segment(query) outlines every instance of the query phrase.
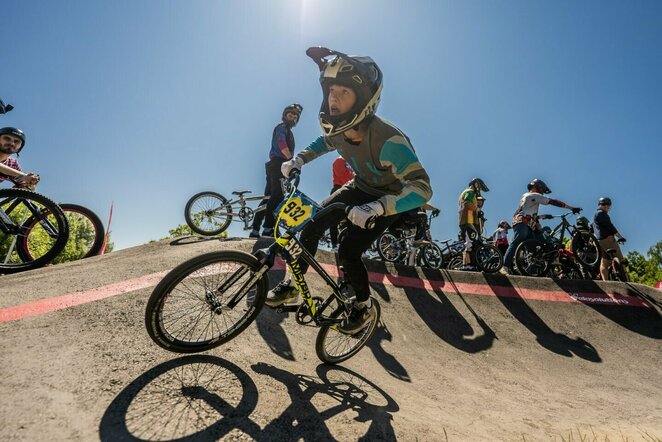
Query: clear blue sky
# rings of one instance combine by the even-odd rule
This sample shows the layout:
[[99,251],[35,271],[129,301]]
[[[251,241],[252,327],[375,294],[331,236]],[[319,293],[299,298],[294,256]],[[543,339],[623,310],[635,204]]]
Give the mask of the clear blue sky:
[[[408,134],[433,183],[433,203],[443,211],[432,227],[434,238],[444,239],[457,234],[457,197],[473,176],[482,177],[490,187],[485,208],[490,232],[501,218],[510,219],[531,178],[544,179],[558,199],[583,208],[591,218],[600,195],[613,198],[612,220],[629,241],[625,249],[643,252],[662,238],[660,179],[662,119],[662,1],[510,1],[276,0],[159,1],[3,0],[0,11],[3,18],[0,81],[0,96],[17,107],[0,122],[25,129],[28,143],[20,158],[23,168],[43,175],[39,190],[58,201],[87,205],[106,219],[111,201],[115,204],[111,236],[119,250],[166,236],[169,229],[184,222],[183,208],[190,195],[205,189],[227,194],[239,188],[261,191],[271,134],[285,104],[296,101],[305,106],[301,121],[294,131],[299,151],[320,134],[317,116],[321,100],[317,66],[305,55],[306,47],[320,45],[351,54],[372,56],[384,72],[385,84],[378,113]],[[302,190],[320,201],[330,191],[332,153],[304,167]],[[243,233],[234,224],[231,234]]]

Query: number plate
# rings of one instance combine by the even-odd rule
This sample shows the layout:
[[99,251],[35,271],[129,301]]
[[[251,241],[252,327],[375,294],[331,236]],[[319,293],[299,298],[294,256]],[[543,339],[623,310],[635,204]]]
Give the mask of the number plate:
[[306,223],[317,211],[319,207],[315,202],[302,193],[296,192],[291,196],[293,197],[287,199],[281,204],[277,210],[279,224],[286,229],[292,229],[296,231],[301,230]]

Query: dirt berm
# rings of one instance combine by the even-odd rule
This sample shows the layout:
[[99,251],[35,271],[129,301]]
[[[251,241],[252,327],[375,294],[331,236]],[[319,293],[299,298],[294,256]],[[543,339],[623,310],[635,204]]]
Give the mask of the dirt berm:
[[[251,252],[257,246],[255,241],[184,238],[171,242],[154,243],[64,265],[0,277],[0,440],[48,441],[193,440],[419,440],[424,441],[565,440],[662,440],[662,392],[660,377],[662,362],[662,292],[636,284],[558,281],[463,272],[427,271],[368,262],[374,292],[382,306],[383,324],[364,351],[340,366],[326,366],[319,363],[314,350],[316,328],[296,325],[293,317],[264,308],[255,324],[230,343],[204,354],[183,356],[163,351],[150,341],[144,328],[144,308],[151,290],[165,272],[186,259],[208,251],[230,248]],[[313,293],[327,290],[318,276],[309,276]],[[336,258],[328,252],[319,252],[320,260],[332,265]],[[283,274],[282,269],[269,272],[272,286]]]

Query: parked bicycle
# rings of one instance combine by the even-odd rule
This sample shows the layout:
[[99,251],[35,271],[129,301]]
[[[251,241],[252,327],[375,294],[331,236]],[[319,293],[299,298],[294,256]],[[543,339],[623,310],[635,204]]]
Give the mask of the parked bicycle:
[[[496,273],[503,267],[503,256],[500,251],[493,243],[490,238],[479,235],[472,245],[470,253],[471,261],[476,270],[487,273]],[[463,257],[463,253],[466,246],[464,242],[459,242],[462,248],[458,254],[453,254],[448,263],[447,269],[451,270],[461,270],[465,268]]]
[[399,263],[410,265],[415,265],[437,269],[441,267],[443,263],[441,250],[437,244],[430,240],[431,236],[429,230],[432,219],[438,216],[439,211],[433,211],[428,217],[427,225],[428,227],[425,233],[425,239],[416,240],[417,226],[414,220],[407,220],[396,227],[392,227],[378,237],[375,243],[378,254],[381,259],[388,262]]
[[[611,249],[606,250],[607,255],[611,261],[610,265],[608,269],[609,280],[615,281],[628,282],[629,279],[626,268],[628,263],[625,257],[621,260],[616,253],[616,249]],[[616,241],[620,244],[624,244],[626,239],[620,238]]]
[[464,242],[456,239],[448,239],[446,240],[434,240],[435,243],[440,244],[439,248],[441,252],[441,264],[440,268],[449,268],[449,264],[452,262],[456,262],[458,256],[462,261],[462,254],[464,250]]
[[[153,291],[147,304],[145,318],[148,333],[156,344],[169,351],[184,353],[205,351],[218,346],[236,337],[254,320],[265,304],[268,287],[267,271],[272,267],[277,256],[281,256],[288,266],[303,300],[299,306],[276,308],[280,311],[293,311],[298,324],[319,327],[315,348],[318,356],[323,362],[333,364],[344,361],[356,354],[372,337],[380,320],[380,306],[376,299],[372,299],[373,316],[369,323],[360,331],[350,335],[342,332],[339,325],[344,317],[350,313],[355,299],[348,295],[348,285],[345,281],[336,282],[301,244],[295,236],[306,224],[333,212],[347,211],[343,203],[334,203],[322,209],[312,200],[298,190],[299,174],[293,174],[289,191],[279,209],[275,232],[276,241],[269,247],[250,254],[239,251],[221,251],[205,254],[184,262],[168,273]],[[312,296],[299,265],[299,260],[306,262],[321,276],[332,292],[326,297]],[[285,229],[284,234],[279,237],[281,227]]]
[[[555,263],[565,267],[565,273],[574,277],[582,275],[582,280],[587,273],[593,271],[599,263],[601,255],[599,243],[595,237],[584,227],[584,222],[574,226],[566,219],[573,212],[568,212],[561,215],[540,215],[538,219],[547,219],[560,218],[561,222],[551,231],[544,231],[536,237],[525,240],[518,247],[515,253],[515,266],[522,275],[529,276],[546,276]],[[578,267],[572,263],[575,259]],[[570,240],[567,247],[566,240]],[[570,253],[562,251],[567,249]]]
[[232,192],[237,198],[230,200],[217,192],[206,191],[198,193],[189,199],[185,207],[185,216],[186,222],[193,232],[206,236],[215,236],[225,231],[233,220],[243,222],[243,230],[250,230],[255,215],[265,210],[267,204],[261,204],[254,208],[247,203],[259,202],[268,200],[268,195],[243,196],[253,192],[246,190]]
[[38,268],[52,261],[65,247],[69,234],[69,225],[62,209],[53,201],[43,195],[24,189],[0,189],[0,273],[11,273]]

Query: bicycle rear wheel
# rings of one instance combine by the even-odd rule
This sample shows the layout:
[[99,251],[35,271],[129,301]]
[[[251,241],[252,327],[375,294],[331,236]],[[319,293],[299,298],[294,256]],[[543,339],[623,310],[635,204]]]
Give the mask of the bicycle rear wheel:
[[426,244],[417,249],[417,264],[420,266],[435,269],[441,268],[444,264],[443,259],[443,255],[441,249],[436,244],[432,243],[430,244]]
[[[59,205],[67,219],[69,227],[69,236],[63,251],[52,262],[57,263],[66,262],[98,255],[103,245],[105,237],[105,230],[101,219],[91,210],[83,206],[65,203]],[[39,228],[39,221],[36,217],[32,217],[25,224],[27,231],[24,242],[18,249],[19,256],[25,261],[35,260],[33,254],[34,248],[29,245],[28,238],[36,236],[31,234],[32,229]]]
[[578,231],[571,237],[570,249],[579,263],[584,266],[591,268],[597,267],[601,258],[601,249],[598,241],[593,234],[583,231]]
[[551,264],[549,260],[545,255],[545,250],[544,243],[536,239],[527,239],[518,246],[515,253],[515,264],[519,272],[525,276],[532,276],[537,277],[544,276],[548,273]]
[[185,219],[187,224],[191,229],[194,232],[204,236],[215,236],[225,231],[232,220],[232,209],[228,202],[227,198],[218,193],[206,191],[197,194],[190,198],[185,207]]
[[394,235],[385,231],[378,239],[377,242],[377,251],[379,255],[384,261],[391,262],[399,262],[402,258],[403,252],[401,247],[399,243],[399,239]]
[[[316,340],[316,352],[319,359],[323,362],[329,364],[336,364],[344,361],[350,358],[360,351],[366,344],[374,334],[380,321],[381,313],[381,309],[377,300],[373,298],[371,308],[374,310],[371,321],[360,331],[352,335],[348,335],[340,332],[335,327],[325,326],[321,327]],[[344,314],[343,309],[337,309],[331,317],[335,319]]]
[[618,281],[625,282],[629,281],[627,274],[623,265],[618,257],[614,257],[612,261],[610,272],[611,279]]
[[[236,251],[221,251],[200,255],[181,264],[168,273],[152,292],[147,304],[145,314],[145,323],[149,335],[156,344],[169,351],[180,353],[191,353],[203,351],[216,347],[232,339],[242,332],[255,318],[264,304],[268,288],[267,277],[262,277],[256,281],[252,281],[261,265],[255,257],[247,253]],[[239,296],[239,303],[232,308],[227,303]]]
[[0,218],[0,273],[6,274],[38,268],[51,262],[65,247],[69,234],[69,229],[67,219],[58,205],[48,198],[38,193],[23,189],[1,189],[0,194],[0,210],[6,217]]
[[503,256],[496,246],[489,244],[479,244],[475,251],[475,262],[478,269],[486,273],[496,273],[502,268],[503,262]]

